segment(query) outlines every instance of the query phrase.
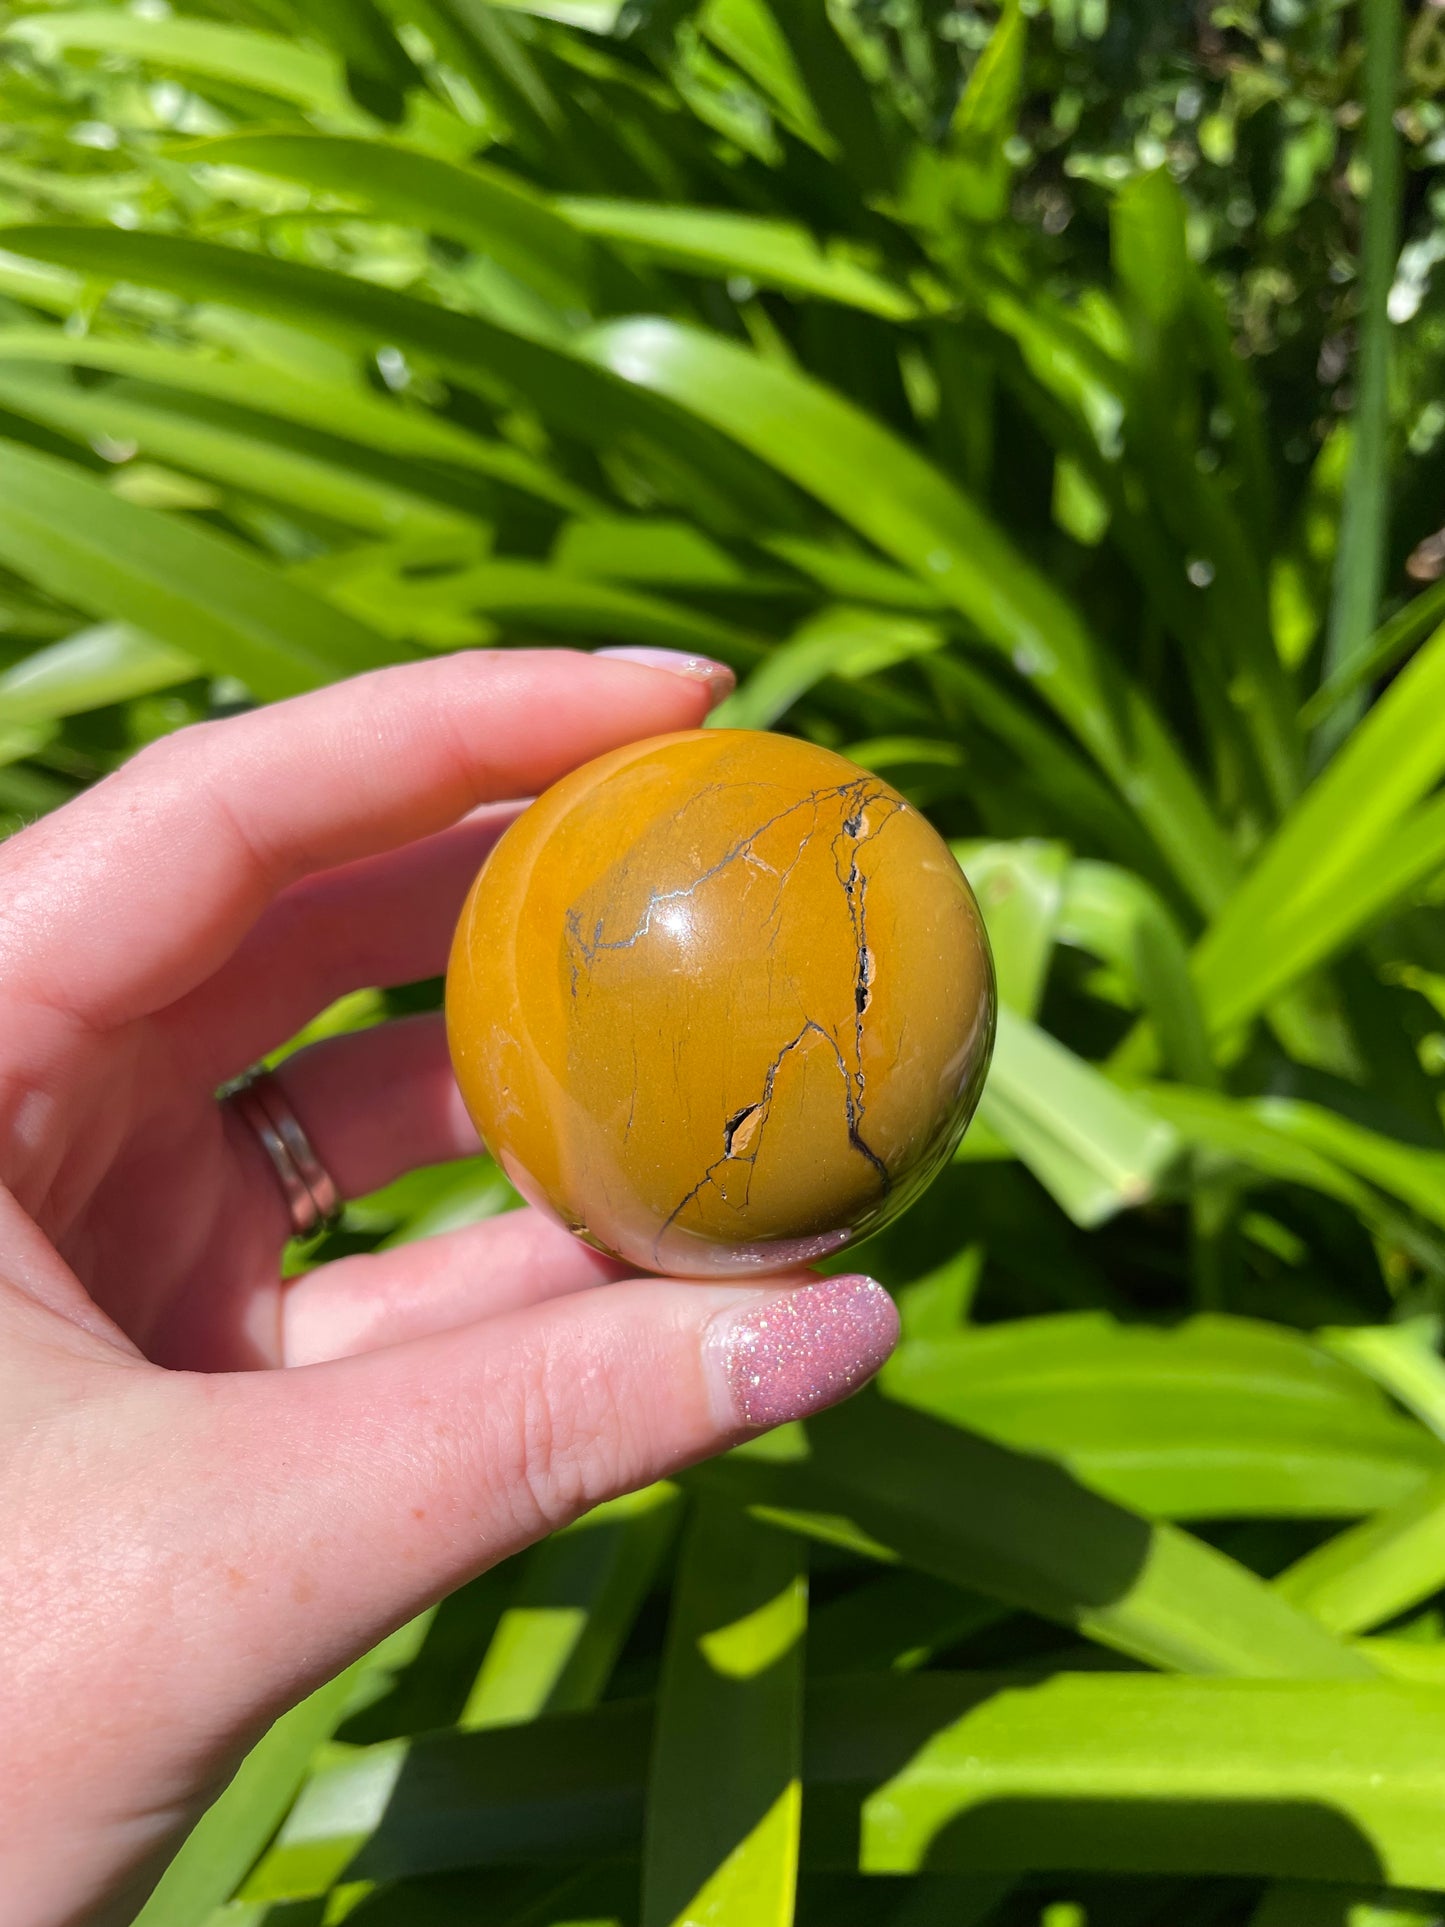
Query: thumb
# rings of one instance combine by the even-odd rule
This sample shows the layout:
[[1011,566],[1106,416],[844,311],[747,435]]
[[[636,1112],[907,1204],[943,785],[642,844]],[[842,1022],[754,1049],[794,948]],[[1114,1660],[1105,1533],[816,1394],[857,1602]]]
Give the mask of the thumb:
[[208,1612],[221,1651],[266,1656],[250,1687],[287,1704],[443,1593],[603,1501],[667,1475],[762,1429],[821,1410],[856,1389],[882,1365],[898,1340],[897,1312],[884,1289],[868,1277],[844,1277],[742,1288],[645,1279],[602,1287],[385,1350],[314,1366],[233,1378],[210,1410],[210,1457],[245,1472],[248,1490],[236,1496],[244,1515],[250,1585],[221,1587]]

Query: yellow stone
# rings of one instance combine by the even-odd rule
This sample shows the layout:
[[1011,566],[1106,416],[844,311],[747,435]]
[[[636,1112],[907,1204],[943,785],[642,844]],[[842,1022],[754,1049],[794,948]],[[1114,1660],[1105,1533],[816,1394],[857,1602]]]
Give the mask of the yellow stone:
[[472,888],[454,939],[446,995],[449,1041],[461,1092],[487,1146],[518,1190],[593,1244],[641,1269],[701,1278],[767,1272],[812,1261],[872,1233],[910,1204],[952,1154],[976,1105],[993,1043],[995,996],[992,961],[977,904],[950,851],[929,823],[891,787],[836,754],[797,739],[755,731],[699,730],[635,743],[574,771],[538,799],[502,838]]

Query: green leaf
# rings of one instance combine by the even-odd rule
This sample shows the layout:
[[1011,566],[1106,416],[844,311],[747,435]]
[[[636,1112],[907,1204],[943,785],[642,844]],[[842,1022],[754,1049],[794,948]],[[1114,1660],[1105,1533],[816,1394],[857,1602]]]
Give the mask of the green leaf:
[[786,527],[798,524],[797,504],[776,477],[680,409],[563,348],[481,319],[324,269],[177,236],[106,229],[27,226],[0,229],[0,239],[19,253],[118,280],[163,288],[188,300],[218,303],[319,335],[322,340],[368,354],[389,345],[466,384],[519,396],[564,437],[581,439],[610,452],[635,447],[667,465],[696,511],[745,533],[760,519]]
[[297,428],[233,405],[127,381],[81,389],[46,372],[8,370],[0,361],[0,406],[59,430],[85,445],[98,435],[136,447],[156,459],[301,511],[379,536],[476,529],[486,504],[473,498],[469,515],[463,492],[394,457],[371,456],[337,437]]
[[[1105,1870],[1280,1874],[1434,1884],[1445,1865],[1428,1784],[1415,1776],[1438,1744],[1429,1726],[1445,1712],[1445,1694],[1388,1683],[1304,1683],[1172,1680],[1063,1674],[1045,1682],[969,1681],[940,1688],[926,1676],[859,1686],[853,1719],[888,1725],[901,1764],[882,1785],[865,1793],[860,1811],[859,1864],[871,1872],[1009,1865]],[[910,1702],[933,1730],[920,1744],[904,1722]]]
[[979,1119],[1019,1157],[1077,1224],[1091,1226],[1148,1199],[1179,1153],[1179,1142],[1171,1125],[1149,1111],[1083,1059],[1004,1004],[1000,1007],[993,1063],[980,1105]]
[[307,133],[242,133],[187,145],[177,157],[199,164],[249,169],[300,183],[315,192],[359,202],[380,218],[450,237],[495,263],[541,301],[580,319],[593,306],[596,266],[591,247],[547,197],[501,168],[476,162],[464,166],[396,143]]
[[1084,742],[1145,822],[1189,893],[1207,907],[1223,901],[1234,864],[1190,773],[1158,718],[1138,691],[1122,683],[1071,605],[1017,552],[1002,531],[919,455],[843,398],[814,381],[766,362],[726,341],[656,318],[608,324],[584,337],[581,345],[597,362],[650,392],[665,395],[734,438],[820,500],[885,552],[914,571],[974,623],[983,639],[1002,651]]
[[382,400],[359,383],[344,385],[308,375],[304,380],[258,361],[222,360],[206,353],[96,335],[75,336],[58,329],[8,329],[0,330],[0,364],[37,360],[102,370],[229,403],[342,438],[378,452],[477,473],[576,513],[595,512],[598,502],[540,460],[505,442],[488,440],[443,417]]
[[764,729],[779,721],[801,698],[831,674],[852,682],[941,648],[945,639],[936,625],[911,617],[839,604],[812,615],[789,640],[772,649],[739,690],[722,703],[709,720],[714,727]]
[[1120,1325],[1100,1312],[1036,1318],[905,1341],[881,1376],[888,1396],[1020,1451],[1046,1454],[1109,1499],[1156,1517],[1345,1516],[1414,1501],[1445,1461],[1427,1432],[1391,1412],[1357,1371],[1342,1369],[1321,1346],[1279,1327],[1240,1319],[1201,1317],[1171,1328]]
[[934,1654],[1000,1624],[1009,1614],[996,1603],[912,1571],[890,1569],[812,1611],[809,1623],[807,1657],[809,1674],[852,1673],[880,1668],[909,1671],[925,1664]]
[[[403,577],[400,616],[414,620],[430,612],[477,612],[500,624],[600,641],[610,639],[699,651],[742,665],[758,657],[762,646],[749,633],[663,597],[563,573],[540,564],[519,561],[489,560],[444,573]],[[339,599],[364,610],[376,586],[364,573],[336,586]],[[326,557],[309,570],[317,582],[337,577],[343,572]]]
[[[53,61],[74,51],[116,55],[186,75],[203,86],[207,81],[262,94],[347,128],[375,126],[374,116],[357,105],[340,58],[299,44],[294,39],[214,22],[171,16],[152,18],[118,10],[80,9],[31,15],[9,24],[0,36],[32,48],[39,57]],[[452,150],[475,142],[476,133],[435,100],[420,94],[412,98],[411,131]],[[399,103],[386,101],[386,118],[399,117]],[[327,4],[357,6],[360,0],[327,0]]]
[[678,1495],[673,1487],[654,1485],[598,1508],[530,1553],[518,1588],[498,1624],[458,1724],[467,1729],[523,1723],[546,1711],[576,1710],[594,1703],[601,1696],[676,1527]]
[[232,1894],[285,1815],[321,1743],[330,1736],[372,1674],[385,1665],[391,1652],[405,1648],[414,1628],[408,1626],[281,1716],[247,1755],[229,1784],[193,1828],[134,1922],[136,1927],[199,1927],[209,1913]]
[[[1429,868],[1429,851],[1440,834],[1438,812],[1428,809],[1407,815],[1445,774],[1445,631],[1442,627],[1415,656],[1266,845],[1248,877],[1207,933],[1196,952],[1195,972],[1211,1029],[1221,1032],[1255,1015],[1270,999],[1349,937]],[[1412,823],[1421,826],[1419,844],[1390,841],[1405,836]]]
[[1333,1539],[1295,1563],[1275,1582],[1282,1594],[1336,1632],[1350,1634],[1366,1631],[1409,1610],[1445,1585],[1445,1474],[1441,1474],[1394,1506]]
[[577,230],[670,268],[701,275],[736,276],[798,297],[828,300],[891,320],[907,320],[919,315],[919,299],[875,270],[864,253],[837,240],[821,240],[801,225],[726,210],[564,196],[556,208]]
[[885,1398],[864,1394],[807,1427],[806,1437],[782,1434],[689,1475],[795,1529],[897,1561],[1003,1603],[1076,1628],[1092,1640],[1152,1665],[1202,1673],[1349,1679],[1369,1672],[1369,1665],[1239,1565],[1173,1526],[1154,1524],[1087,1489],[1059,1465],[999,1445]]
[[1088,952],[1113,967],[1150,1019],[1167,1067],[1182,1080],[1209,1087],[1219,1081],[1192,976],[1184,937],[1166,904],[1142,878],[1117,866],[1083,861],[1071,865],[1064,883],[1057,925],[1059,941]]
[[121,623],[105,623],[79,632],[27,656],[0,675],[0,716],[6,724],[49,721],[112,705],[187,682],[200,673],[197,660]]
[[298,46],[294,40],[204,20],[144,17],[121,10],[80,10],[35,14],[10,23],[0,37],[29,46],[45,59],[82,51],[120,55],[251,90],[336,120],[355,122],[359,115],[346,90],[340,64],[333,56]]
[[1308,729],[1322,723],[1336,712],[1342,700],[1374,679],[1385,676],[1445,621],[1445,580],[1422,589],[1376,631],[1367,648],[1329,674],[1301,709],[1301,724]]
[[996,967],[999,998],[1026,1019],[1035,1018],[1042,997],[1055,940],[1055,929],[1062,901],[1070,854],[1064,844],[1031,839],[996,843],[957,843],[952,846],[983,912]]
[[1349,1327],[1323,1331],[1319,1339],[1332,1351],[1375,1380],[1440,1438],[1445,1439],[1445,1364],[1438,1351],[1439,1331],[1435,1318],[1425,1317],[1390,1326]]
[[987,223],[1006,218],[1013,168],[1006,149],[1015,131],[1023,86],[1028,20],[1016,0],[1008,0],[961,96],[949,129],[947,174],[950,200],[964,219]]
[[1371,1220],[1378,1215],[1374,1187],[1389,1192],[1433,1223],[1445,1227],[1445,1155],[1397,1142],[1322,1107],[1287,1098],[1232,1099],[1219,1094],[1172,1085],[1150,1085],[1138,1093],[1151,1110],[1200,1147],[1225,1153],[1268,1177],[1304,1184],[1339,1199]]
[[[1378,616],[1385,571],[1390,505],[1390,363],[1393,332],[1388,303],[1399,251],[1403,181],[1400,142],[1395,120],[1401,66],[1402,10],[1397,0],[1376,0],[1363,17],[1364,59],[1364,157],[1370,182],[1364,200],[1360,269],[1361,293],[1350,460],[1343,501],[1324,665],[1328,676],[1344,673],[1367,654]],[[1315,748],[1322,761],[1338,748],[1366,707],[1362,690],[1343,695],[1317,732]]]
[[[803,1765],[809,1812],[805,1866],[877,1874],[1047,1870],[1286,1877],[1435,1889],[1445,1884],[1435,1771],[1445,1713],[1445,1688],[1388,1680],[1197,1680],[1122,1674],[992,1675],[933,1672],[818,1681],[806,1694]],[[358,1751],[317,1775],[306,1790],[270,1862],[274,1884],[298,1896],[322,1891],[323,1865],[343,1867],[349,1878],[397,1879],[444,1867],[508,1864],[540,1842],[560,1860],[631,1855],[639,1838],[650,1708],[634,1702],[491,1734],[437,1735]]]
[[315,599],[229,537],[125,503],[78,468],[6,441],[0,453],[10,486],[0,507],[0,558],[42,587],[84,606],[99,618],[129,623],[192,657],[213,674],[235,676],[262,699],[293,694],[395,659],[395,652],[374,632]]
[[1279,1882],[1270,1888],[1257,1910],[1250,1917],[1249,1927],[1438,1927],[1441,1912],[1438,1895],[1387,1893],[1372,1885],[1346,1887],[1317,1881]]
[[756,1524],[723,1502],[703,1501],[684,1541],[660,1683],[644,1838],[642,1927],[792,1927],[796,1887],[801,1800],[803,1638],[806,1625],[806,1565],[800,1543]]
[[984,1266],[986,1254],[982,1245],[965,1245],[940,1266],[894,1291],[905,1339],[927,1339],[955,1334],[967,1321]]

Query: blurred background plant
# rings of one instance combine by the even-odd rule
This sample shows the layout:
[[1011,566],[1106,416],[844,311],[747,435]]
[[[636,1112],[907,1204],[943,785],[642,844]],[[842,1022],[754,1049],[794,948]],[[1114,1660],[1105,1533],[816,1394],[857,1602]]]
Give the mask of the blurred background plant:
[[[889,1923],[896,1927],[1315,1927],[1435,1921],[1445,1909],[1445,1370],[1439,1344],[1445,1270],[1445,488],[1444,8],[1368,6],[769,0],[137,0],[0,11],[0,804],[13,830],[172,727],[430,650],[537,640],[664,642],[725,657],[744,678],[720,722],[798,730],[887,775],[953,837],[990,919],[1005,1005],[994,1078],[958,1163],[868,1260],[899,1296],[907,1337],[876,1393],[588,1519],[443,1603],[277,1725],[199,1828],[142,1916],[146,1927]],[[510,1208],[509,1187],[484,1158],[361,1199],[306,1264]],[[436,1002],[433,983],[348,998],[311,1035]]]

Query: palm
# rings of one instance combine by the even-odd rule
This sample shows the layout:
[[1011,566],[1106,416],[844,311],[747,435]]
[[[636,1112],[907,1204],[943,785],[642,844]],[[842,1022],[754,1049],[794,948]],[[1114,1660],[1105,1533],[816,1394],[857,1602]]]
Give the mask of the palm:
[[169,1051],[163,1027],[145,1019],[87,1047],[84,1083],[73,1086],[57,1113],[57,1156],[63,1178],[56,1194],[74,1201],[65,1216],[42,1209],[38,1220],[94,1300],[147,1355],[165,1364],[204,1369],[231,1369],[277,1362],[274,1345],[281,1253],[287,1229],[278,1190],[262,1158],[218,1108],[212,1091]]

